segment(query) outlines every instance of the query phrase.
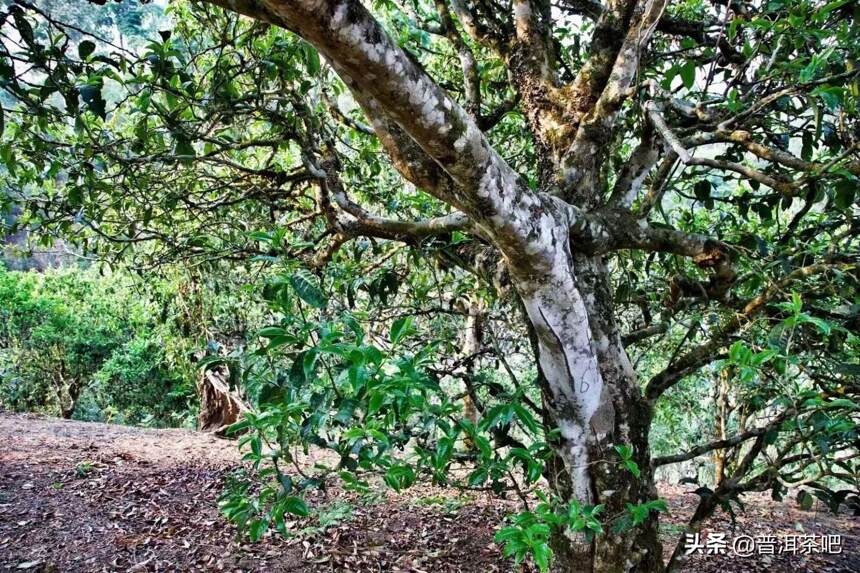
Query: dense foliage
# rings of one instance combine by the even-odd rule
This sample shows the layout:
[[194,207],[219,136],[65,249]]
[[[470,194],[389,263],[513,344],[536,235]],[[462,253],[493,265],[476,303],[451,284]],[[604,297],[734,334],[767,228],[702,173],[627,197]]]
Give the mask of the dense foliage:
[[141,423],[157,425],[179,425],[194,420],[189,401],[193,395],[193,380],[188,377],[190,368],[173,361],[167,349],[179,342],[158,319],[158,309],[151,300],[142,297],[126,279],[99,276],[96,272],[71,268],[39,274],[0,270],[0,397],[0,405],[14,410],[41,411],[69,418],[108,420],[123,423]]
[[[190,298],[195,343],[211,341],[205,367],[228,363],[253,411],[234,429],[257,473],[232,485],[221,501],[224,512],[257,539],[270,527],[287,533],[285,514],[307,514],[302,491],[339,479],[345,487],[367,492],[375,475],[399,491],[420,479],[542,502],[516,516],[497,535],[507,554],[546,567],[569,562],[571,538],[595,561],[641,548],[641,571],[657,569],[653,533],[664,504],[656,498],[651,475],[660,468],[683,463],[701,498],[689,532],[716,510],[737,511],[744,492],[798,489],[838,507],[857,502],[860,317],[858,285],[858,9],[852,1],[699,2],[513,2],[477,2],[373,2],[369,12],[348,1],[352,16],[391,40],[384,52],[410,73],[367,79],[349,66],[380,64],[342,55],[295,2],[233,3],[257,21],[202,3],[171,3],[171,24],[134,48],[63,21],[61,12],[15,0],[3,14],[3,203],[21,210],[15,224],[47,239],[60,236],[85,254],[156,277],[189,271],[207,285]],[[49,296],[35,278],[6,275],[7,293],[36,314],[10,322],[20,373],[43,396],[51,387],[28,369],[56,369],[59,360],[111,394],[117,409],[143,404],[128,420],[168,411],[158,398],[188,384],[159,353],[170,345],[127,297],[115,315],[93,282],[88,314],[63,310],[76,302],[71,286]],[[559,363],[574,395],[607,388],[598,398],[619,414],[584,447],[565,410]],[[422,122],[426,93],[462,113],[434,140]],[[635,57],[617,57],[629,23],[663,5],[651,25],[634,28]],[[404,78],[439,90],[400,98],[377,87]],[[332,451],[332,462],[304,471],[292,462],[311,446]],[[563,264],[538,265],[530,258],[545,251],[565,254]],[[463,166],[479,149],[493,149],[488,167]],[[542,218],[558,209],[571,224],[563,230]],[[581,454],[595,473],[583,479],[572,457]],[[534,221],[516,209],[535,197]],[[27,347],[58,350],[24,357]],[[455,146],[471,133],[474,147]],[[500,173],[497,187],[480,186]]]

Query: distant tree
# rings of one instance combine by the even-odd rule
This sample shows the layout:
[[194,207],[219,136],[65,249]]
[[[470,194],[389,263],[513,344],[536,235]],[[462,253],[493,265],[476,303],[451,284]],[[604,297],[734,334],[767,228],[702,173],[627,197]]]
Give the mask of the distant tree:
[[[73,239],[86,254],[150,270],[162,264],[270,266],[263,294],[283,320],[259,333],[269,344],[240,358],[260,414],[247,417],[249,456],[266,467],[267,490],[256,504],[234,495],[224,509],[258,538],[269,524],[284,528],[283,513],[307,511],[295,492],[337,472],[350,487],[363,488],[361,473],[380,469],[391,487],[406,488],[422,473],[458,487],[520,492],[545,484],[551,495],[500,533],[506,553],[558,571],[661,571],[654,468],[722,450],[735,451],[717,487],[705,489],[688,532],[719,508],[731,511],[740,494],[809,483],[837,505],[857,483],[858,232],[858,7],[851,0],[789,2],[460,0],[445,1],[223,0],[170,6],[175,29],[161,32],[139,53],[89,33],[73,43],[75,28],[36,5],[17,0],[5,11],[1,80],[15,106],[4,106],[6,125],[1,149],[8,203],[25,207],[18,224]],[[648,432],[675,390],[727,367],[738,403],[727,436],[652,459]],[[456,304],[464,295],[488,302],[487,348],[463,358],[457,330],[466,321]],[[339,467],[300,479],[286,470],[296,443],[331,448],[340,454]],[[479,411],[478,426],[456,414],[466,395]],[[463,459],[471,466],[465,479],[448,470]],[[454,449],[464,435],[473,446],[463,457]],[[679,542],[669,566],[680,567],[684,548]],[[502,383],[487,366],[492,359],[506,375]]]
[[[0,298],[4,310],[3,347],[8,349],[7,359],[14,365],[4,373],[4,392],[14,406],[35,409],[54,407],[63,418],[71,418],[84,388],[117,346],[121,327],[113,314],[104,312],[105,307],[83,310],[74,291],[83,286],[72,284],[76,277],[68,274],[50,279],[43,285],[32,275],[2,272],[3,283]],[[43,294],[43,287],[69,295],[65,299]]]
[[164,425],[175,424],[175,418],[188,413],[187,400],[193,386],[190,375],[171,359],[162,344],[170,335],[169,326],[155,330],[147,301],[135,300],[133,295],[119,279],[98,277],[96,273],[75,268],[48,271],[44,274],[6,271],[0,267],[0,386],[0,404],[16,410],[42,411],[67,418],[85,414],[77,409],[86,394],[100,406],[100,414],[111,411],[120,421],[137,422],[147,420]]

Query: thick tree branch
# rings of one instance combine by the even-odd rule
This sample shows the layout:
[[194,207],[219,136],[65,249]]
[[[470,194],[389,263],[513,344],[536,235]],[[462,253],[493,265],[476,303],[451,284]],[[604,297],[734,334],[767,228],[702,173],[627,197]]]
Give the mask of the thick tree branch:
[[459,192],[457,182],[434,161],[427,154],[400,126],[386,116],[379,103],[374,99],[361,93],[348,76],[341,76],[345,83],[353,89],[354,96],[370,120],[372,129],[376,134],[396,170],[408,181],[420,189],[450,204]]
[[513,34],[509,23],[496,17],[496,12],[492,7],[488,7],[486,0],[450,0],[451,7],[457,16],[466,32],[474,41],[485,44],[495,51],[500,55],[504,55],[509,48],[509,40]]
[[[750,132],[741,130],[727,130],[719,129],[715,131],[697,134],[684,140],[684,145],[691,147],[722,143],[735,144],[740,146],[761,159],[800,171],[817,175],[822,174],[833,165],[827,163],[806,161],[787,151],[767,146],[755,140]],[[860,161],[853,161],[840,164],[840,168],[848,171],[855,175],[860,177]]]
[[698,262],[712,266],[718,261],[728,261],[730,249],[728,245],[705,235],[686,232],[671,228],[649,225],[646,221],[635,218],[628,210],[602,210],[587,214],[574,209],[578,216],[574,218],[571,228],[571,240],[577,242],[577,248],[591,254],[603,254],[617,250],[636,249],[645,251],[670,253],[693,258]]
[[640,218],[647,218],[651,210],[661,202],[668,185],[670,179],[675,170],[677,164],[678,158],[677,154],[670,150],[661,161],[650,183],[648,191],[642,200],[637,211]]
[[340,243],[345,242],[345,238],[360,236],[373,237],[415,243],[426,237],[449,234],[455,231],[475,232],[474,226],[469,218],[460,212],[424,220],[406,221],[378,216],[370,212],[347,196],[339,176],[340,163],[331,148],[324,153],[328,157],[317,166],[308,154],[305,158],[307,168],[316,178],[318,189],[318,200],[320,208],[332,230],[341,238]]
[[[666,5],[666,0],[640,0],[634,3],[610,3],[610,7],[601,18],[595,30],[594,52],[578,75],[572,87],[574,98],[583,103],[583,115],[572,144],[566,152],[562,162],[563,171],[561,179],[562,195],[574,203],[587,209],[598,204],[601,198],[599,167],[606,155],[606,143],[610,140],[616,117],[623,101],[630,95],[639,67],[641,53],[650,39]],[[630,22],[619,30],[618,22]],[[619,35],[623,40],[619,47],[617,39]],[[589,101],[594,101],[594,105],[585,105]]]
[[577,117],[566,89],[560,85],[557,71],[559,60],[552,32],[552,22],[551,7],[548,0],[515,0],[513,4],[515,37],[504,55],[512,82],[522,103],[521,108],[540,151],[537,155],[544,160],[538,167],[540,184],[545,189],[551,185],[556,165],[564,151],[570,144],[576,127]]
[[364,236],[412,242],[431,236],[446,235],[456,231],[472,231],[472,225],[469,219],[460,212],[424,220],[406,221],[382,217],[373,214],[348,198],[343,188],[335,168],[330,167],[325,169],[326,175],[325,179],[320,181],[320,191],[319,195],[323,210],[330,224],[341,234],[348,236]]
[[548,85],[554,87],[556,82],[553,67],[554,62],[552,38],[550,24],[551,18],[549,1],[544,0],[513,0],[515,35],[517,43],[527,51],[529,55],[528,62],[534,66],[530,75],[535,75]]
[[609,203],[610,207],[621,207],[625,209],[629,209],[639,194],[647,175],[660,159],[662,146],[658,145],[653,136],[653,130],[646,124],[640,144],[636,147],[621,169],[616,180]]
[[286,2],[282,0],[211,0],[217,4],[287,28],[302,36],[320,51],[340,75],[349,78],[349,84],[356,95],[373,98],[384,115],[395,122],[437,163],[459,184],[456,197],[442,197],[479,219],[488,220],[487,214],[506,214],[511,206],[506,195],[520,188],[518,175],[500,158],[465,111],[442,90],[424,71],[419,64],[399,47],[358,0],[309,0]]
[[669,324],[665,322],[660,322],[632,331],[622,336],[622,342],[625,347],[636,344],[647,339],[660,334],[663,334],[668,331]]
[[[709,17],[701,21],[688,20],[665,15],[660,19],[656,30],[666,34],[692,38],[702,45],[717,45],[717,38],[707,35],[708,28],[718,23]],[[601,3],[595,0],[561,0],[558,5],[562,9],[574,15],[581,15],[596,21],[607,11]]]
[[633,8],[636,4],[636,0],[611,0],[605,9],[601,6],[593,34],[588,58],[572,83],[570,91],[575,102],[577,114],[581,116],[588,112],[597,100],[608,80],[616,56],[620,49],[631,18]]

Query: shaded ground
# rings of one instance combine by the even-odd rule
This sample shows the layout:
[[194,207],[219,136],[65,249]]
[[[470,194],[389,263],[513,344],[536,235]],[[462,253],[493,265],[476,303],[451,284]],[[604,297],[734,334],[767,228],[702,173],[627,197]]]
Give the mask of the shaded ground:
[[[259,544],[237,543],[234,529],[219,516],[215,502],[230,471],[240,463],[234,444],[203,434],[180,430],[153,430],[74,422],[0,413],[0,571],[100,572],[105,571],[238,571],[273,572],[360,571],[471,572],[512,571],[512,564],[502,559],[492,540],[494,528],[515,505],[486,496],[460,497],[456,492],[428,486],[414,487],[401,496],[389,493],[370,503],[334,490],[311,500],[311,506],[323,508],[315,519],[294,525],[306,534],[290,540],[269,535]],[[819,512],[800,512],[790,503],[780,504],[763,497],[747,499],[747,512],[739,516],[736,532],[750,535],[812,533],[842,535],[842,555],[700,556],[689,564],[688,571],[860,572],[860,524],[856,519]],[[682,487],[665,487],[663,492],[673,512],[664,525],[666,546],[677,537],[679,526],[689,515],[697,498]],[[731,533],[731,521],[717,516],[708,530]]]

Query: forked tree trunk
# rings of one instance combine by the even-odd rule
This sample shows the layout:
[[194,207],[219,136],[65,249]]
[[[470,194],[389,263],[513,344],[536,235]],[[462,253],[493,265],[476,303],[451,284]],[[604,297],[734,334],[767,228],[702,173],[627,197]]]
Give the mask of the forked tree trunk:
[[[634,371],[624,350],[614,321],[607,272],[601,259],[571,254],[565,233],[558,236],[555,252],[559,253],[551,265],[527,271],[512,269],[513,280],[521,296],[536,338],[539,366],[542,374],[544,398],[554,425],[561,431],[555,447],[560,463],[550,470],[564,474],[550,480],[554,493],[566,500],[575,499],[586,505],[604,504],[602,518],[625,515],[627,503],[637,504],[656,498],[647,439],[651,416],[650,409],[639,391]],[[662,568],[662,552],[657,536],[657,519],[653,517],[638,527],[616,533],[611,522],[604,533],[589,544],[582,535],[567,536],[558,534],[551,542],[555,557],[552,571],[567,573],[655,572]],[[641,473],[639,477],[621,465],[615,445],[629,445]]]
[[[534,192],[523,177],[496,150],[477,121],[426,73],[420,62],[403,50],[362,2],[355,0],[208,0],[213,3],[298,33],[324,56],[364,109],[393,164],[404,178],[457,210],[446,216],[410,223],[375,216],[347,199],[333,160],[307,166],[319,183],[319,197],[331,226],[343,229],[343,214],[356,233],[386,238],[433,235],[441,230],[467,229],[494,245],[505,258],[533,329],[544,386],[544,399],[562,436],[556,445],[562,479],[551,480],[564,498],[605,504],[605,516],[624,515],[625,503],[638,503],[654,497],[647,440],[650,411],[641,396],[615,325],[606,271],[601,260],[570,252],[571,227],[586,235],[591,223],[582,215],[599,207],[606,190],[605,165],[619,110],[639,82],[638,59],[662,15],[666,0],[625,2],[601,16],[596,48],[574,81],[561,90],[552,68],[554,44],[545,24],[551,11],[533,10],[529,2],[514,2],[514,35],[504,41],[506,63],[523,101],[522,108],[535,135],[541,192]],[[590,545],[579,539],[555,539],[557,571],[653,571],[659,569],[660,550],[654,521],[622,534],[609,532]],[[631,447],[642,477],[620,468],[612,447],[623,444]],[[451,4],[476,41],[483,41],[464,2]],[[616,239],[643,240],[638,232],[617,234]],[[594,241],[610,239],[612,234],[599,228]]]

